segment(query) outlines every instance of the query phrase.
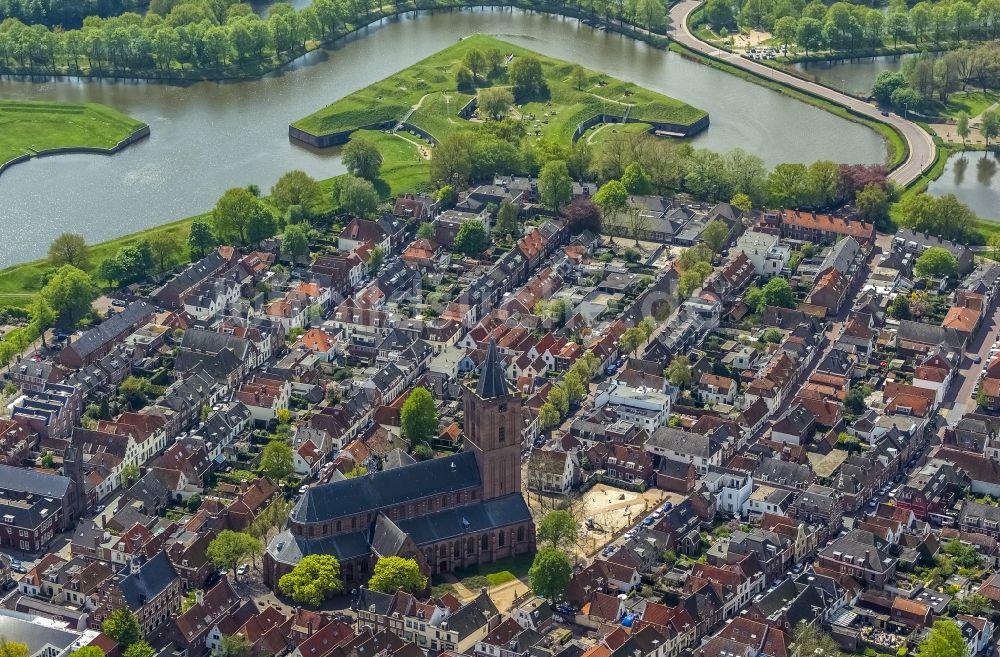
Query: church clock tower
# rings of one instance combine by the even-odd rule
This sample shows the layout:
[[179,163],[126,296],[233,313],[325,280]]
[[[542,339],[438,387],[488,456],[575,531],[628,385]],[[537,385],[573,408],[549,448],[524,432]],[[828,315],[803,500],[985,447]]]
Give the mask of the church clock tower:
[[475,388],[466,387],[463,394],[464,402],[464,416],[465,450],[475,454],[483,486],[483,499],[488,500],[508,495],[521,493],[521,464],[520,459],[522,419],[522,403],[519,395],[509,390],[495,341],[491,340],[480,378]]

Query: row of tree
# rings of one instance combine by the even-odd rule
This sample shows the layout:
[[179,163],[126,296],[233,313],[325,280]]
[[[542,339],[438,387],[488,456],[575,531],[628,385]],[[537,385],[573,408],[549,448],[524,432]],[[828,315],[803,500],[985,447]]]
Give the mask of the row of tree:
[[995,39],[1000,33],[1000,0],[980,0],[974,3],[966,0],[936,1],[922,0],[910,7],[902,0],[892,0],[888,14],[876,8],[839,1],[828,5],[820,0],[813,0],[807,4],[805,0],[746,0],[742,6],[732,0],[709,0],[705,8],[704,19],[716,30],[730,29],[736,24],[744,27],[772,32],[784,47],[797,46],[807,53],[823,49],[850,54],[860,49],[878,49],[891,42],[894,49],[903,41],[916,45],[930,43],[937,45],[971,39]]
[[[14,73],[159,77],[191,74],[238,75],[250,70],[261,71],[289,61],[318,44],[326,43],[383,15],[383,3],[370,0],[316,0],[298,12],[286,2],[274,3],[265,19],[257,15],[249,4],[226,0],[154,0],[145,16],[130,12],[122,13],[122,0],[90,0],[85,3],[71,3],[64,0],[0,0],[0,71]],[[616,17],[654,28],[665,24],[664,0],[623,0]],[[410,2],[395,0],[393,11],[465,3],[418,0]],[[595,7],[578,7],[585,12],[604,13],[617,3],[593,3]]]
[[952,93],[978,89],[988,90],[1000,88],[1000,44],[992,42],[972,48],[964,48],[948,52],[941,56],[932,58],[926,53],[905,62],[901,72],[881,72],[872,86],[872,95],[881,105],[894,106],[901,110],[933,112],[937,103],[947,103]]

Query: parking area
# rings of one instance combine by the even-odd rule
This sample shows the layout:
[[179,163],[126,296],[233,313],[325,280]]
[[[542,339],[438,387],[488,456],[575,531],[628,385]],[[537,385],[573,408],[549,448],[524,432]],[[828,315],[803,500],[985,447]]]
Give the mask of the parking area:
[[[642,493],[627,491],[602,484],[597,484],[581,496],[577,504],[578,513],[574,514],[582,518],[582,524],[578,548],[581,556],[592,556],[605,546],[666,502],[671,494],[655,489]],[[680,495],[676,498],[675,502],[681,502]]]

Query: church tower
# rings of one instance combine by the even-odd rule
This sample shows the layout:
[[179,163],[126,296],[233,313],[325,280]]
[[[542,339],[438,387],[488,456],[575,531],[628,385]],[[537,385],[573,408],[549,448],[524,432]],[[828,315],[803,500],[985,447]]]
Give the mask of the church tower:
[[508,495],[521,493],[521,463],[520,459],[522,418],[522,403],[519,395],[509,390],[495,341],[491,340],[480,378],[475,389],[468,387],[464,390],[464,416],[465,450],[475,454],[483,486],[483,499],[488,500]]

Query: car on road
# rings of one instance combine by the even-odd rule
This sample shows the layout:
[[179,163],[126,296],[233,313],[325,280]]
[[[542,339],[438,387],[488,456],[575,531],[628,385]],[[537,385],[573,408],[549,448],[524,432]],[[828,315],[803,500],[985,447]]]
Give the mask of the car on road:
[[111,303],[112,306],[123,308],[126,307],[127,303],[125,300],[119,299],[114,299]]
[[981,355],[977,354],[976,354],[973,360],[974,364],[979,364],[983,361]]
[[885,117],[887,117],[889,116],[889,112],[886,110],[881,110],[880,114]]
[[645,517],[641,523],[645,526],[650,526],[655,522],[655,518],[651,515],[646,517]]
[[611,556],[615,551],[616,547],[610,545],[605,547],[602,551],[602,555],[605,557]]

